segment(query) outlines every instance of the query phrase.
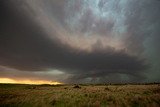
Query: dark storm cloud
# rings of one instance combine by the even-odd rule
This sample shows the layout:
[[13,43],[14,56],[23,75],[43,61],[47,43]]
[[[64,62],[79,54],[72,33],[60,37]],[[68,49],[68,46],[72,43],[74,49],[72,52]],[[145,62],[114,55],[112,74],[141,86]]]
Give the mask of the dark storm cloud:
[[108,19],[108,20],[104,18],[100,19],[95,19],[94,15],[93,15],[92,11],[88,10],[84,13],[84,14],[80,20],[80,27],[79,25],[80,32],[84,33],[92,31],[93,34],[97,34],[101,36],[101,35],[104,36],[109,36],[111,31],[112,31],[112,30],[114,26],[114,21],[112,19]]
[[[159,24],[160,26],[160,15],[158,13],[160,10],[160,2],[157,0],[152,0],[144,1],[146,0],[138,1],[140,0],[136,0],[134,1],[130,1],[126,4],[128,5],[126,8],[125,14],[127,18],[125,22],[126,27],[127,25],[127,30],[128,34],[127,36],[126,45],[130,47],[127,49],[130,49],[134,51],[135,49],[140,52],[144,52],[144,41],[148,39],[149,38],[159,37],[160,31],[157,29],[160,29]],[[158,46],[160,46],[160,45],[155,45],[155,47]],[[155,38],[155,44],[156,42],[157,44],[156,40]],[[156,39],[158,40],[160,39]]]
[[[42,63],[49,62],[49,56],[51,56],[51,55],[48,51],[53,48],[54,50],[54,45],[55,47],[56,43],[48,42],[48,39],[43,35],[46,35],[42,30],[41,28],[34,24],[36,24],[36,23],[29,19],[27,15],[23,14],[17,7],[17,9],[11,6],[10,1],[6,0],[8,1],[1,1],[1,16],[0,37],[1,35],[0,44],[0,48],[1,48],[0,52],[1,56],[1,60],[0,63],[3,65],[8,65],[8,64],[12,67],[17,67],[20,69],[35,70],[39,70],[39,67],[44,64]],[[58,50],[59,49],[55,50],[58,51]],[[57,53],[55,52],[54,52],[55,54]],[[18,1],[17,4],[19,3]],[[42,57],[43,55],[43,58],[40,57]]]
[[[160,9],[160,1],[158,0],[151,0],[145,1],[147,0],[138,1],[140,0],[134,0],[136,1],[131,1],[127,3],[126,11],[125,14],[127,18],[125,22],[126,27],[127,25],[127,30],[128,34],[126,38],[125,43],[129,50],[134,53],[145,56],[150,61],[151,67],[148,76],[149,80],[154,81],[160,81],[160,77],[159,79],[160,73],[160,69],[159,65],[160,65],[159,59],[160,49],[160,41],[159,43],[160,37],[160,17],[159,13]],[[135,51],[136,49],[136,53]]]
[[[114,74],[119,76],[120,74],[128,75],[134,80],[140,81],[145,78],[143,74],[148,67],[148,63],[145,59],[138,56],[134,56],[129,54],[123,49],[117,50],[113,47],[108,46],[101,49],[101,45],[95,44],[90,52],[74,48],[62,42],[61,39],[58,39],[59,34],[57,29],[52,29],[52,35],[55,39],[50,39],[48,33],[36,21],[31,18],[36,17],[35,11],[31,11],[32,9],[28,11],[23,10],[29,5],[24,2],[19,0],[15,0],[13,5],[11,0],[1,0],[0,3],[0,65],[6,66],[20,70],[25,71],[29,71],[33,73],[37,71],[44,71],[50,69],[57,69],[62,71],[70,75],[65,81],[70,82],[80,82],[85,81],[92,80],[96,79],[96,81],[105,82],[115,78]],[[142,17],[151,17],[146,19],[158,18],[158,17],[154,16],[149,16],[148,13],[144,13],[141,10],[139,14],[140,7],[142,8],[146,4],[140,5],[144,2],[134,2],[134,5],[139,4],[137,7],[137,11],[131,8],[127,7],[125,12],[124,12],[127,18],[126,22],[127,28],[127,36],[125,36],[125,42],[127,46],[127,50],[136,51],[144,49],[143,45],[144,39],[142,35],[146,34],[141,27],[141,23],[146,23],[143,27],[147,26],[148,19],[144,22]],[[95,14],[88,7],[83,13],[82,17],[80,17],[78,26],[75,27],[72,32],[75,32],[76,28],[82,33],[87,33],[91,31],[93,34],[104,35],[102,36],[110,35],[114,30],[116,23],[117,17],[113,20],[110,18],[106,20],[103,18],[96,19]],[[57,20],[62,25],[66,27],[68,23],[74,25],[78,22],[73,23],[70,20],[67,22],[65,18],[72,17],[66,12],[65,7],[68,1],[48,0],[44,2],[40,0],[39,2],[35,0],[36,2],[40,3],[43,9],[51,16]],[[77,12],[81,11],[82,6],[81,2],[77,0],[78,5],[72,8]],[[153,41],[157,44],[155,49],[158,50],[159,43],[154,39]],[[114,3],[117,4],[116,9],[113,5],[112,9],[119,10],[118,4],[119,2]],[[99,3],[99,9],[105,6]],[[157,32],[154,38],[158,38],[159,32]],[[19,3],[22,7],[16,7]],[[158,11],[158,7],[155,13],[155,15]],[[155,22],[159,23],[159,19]],[[141,14],[142,19],[139,19]],[[153,23],[152,20],[149,24]],[[157,25],[156,29],[160,26]],[[28,74],[30,78],[31,74]],[[108,75],[113,75],[109,77]],[[113,16],[116,17],[117,15]]]
[[[109,9],[113,9],[113,11],[117,11],[118,7],[114,6],[108,9],[108,8],[106,8],[108,5],[106,7],[107,1],[100,0],[97,5],[97,8],[96,5],[92,3],[92,1],[86,1],[80,0],[82,1],[77,0],[75,1],[69,1],[69,5],[65,12],[68,13],[64,16],[69,19],[65,22],[70,26],[70,25],[72,26],[71,28],[73,31],[74,33],[74,29],[77,32],[83,33],[84,34],[91,33],[91,35],[107,36],[112,35],[109,33],[111,33],[114,26],[115,20],[111,17],[109,18],[104,15],[105,16],[100,15],[100,13],[107,14],[107,12],[106,11],[110,10]],[[114,4],[117,4],[117,2],[116,0]],[[95,2],[97,2],[98,1],[93,1]],[[73,20],[75,19],[76,21]],[[117,9],[114,9],[115,8]]]
[[41,0],[42,4],[41,5],[46,11],[50,11],[52,15],[53,14],[54,14],[54,18],[55,18],[60,21],[64,26],[65,24],[64,19],[65,17],[63,16],[67,15],[65,13],[65,9],[64,8],[67,2],[67,0],[47,0],[47,2],[42,0]]

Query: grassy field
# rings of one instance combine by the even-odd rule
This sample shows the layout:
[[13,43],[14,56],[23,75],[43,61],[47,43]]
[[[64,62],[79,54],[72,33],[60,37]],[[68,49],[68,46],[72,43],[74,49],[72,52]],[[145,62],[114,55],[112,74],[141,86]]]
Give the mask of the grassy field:
[[76,87],[75,85],[60,85],[56,86],[50,85],[26,85],[6,84],[0,84],[0,107],[116,107],[160,107],[160,85],[158,84],[144,85],[80,85]]

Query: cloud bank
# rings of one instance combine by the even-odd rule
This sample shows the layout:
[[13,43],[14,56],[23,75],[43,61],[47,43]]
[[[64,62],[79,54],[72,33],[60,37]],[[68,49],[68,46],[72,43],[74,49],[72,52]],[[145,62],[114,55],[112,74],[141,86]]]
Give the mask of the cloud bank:
[[140,1],[136,0],[132,1],[126,0],[63,0],[22,0],[1,0],[0,3],[0,67],[0,77],[17,78],[21,78],[53,80],[69,83],[87,83],[122,82],[144,82],[160,81],[159,77],[160,73],[159,51],[160,47],[159,41],[160,27],[160,15],[158,14],[160,10],[160,2],[157,0],[142,0]]

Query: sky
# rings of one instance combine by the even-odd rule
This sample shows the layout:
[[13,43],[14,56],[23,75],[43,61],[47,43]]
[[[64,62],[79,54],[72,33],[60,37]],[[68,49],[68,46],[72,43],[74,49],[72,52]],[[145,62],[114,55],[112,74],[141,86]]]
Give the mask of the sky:
[[160,13],[160,0],[0,0],[0,80],[11,79],[19,81],[23,80],[34,81],[49,81],[65,83],[112,83],[145,82],[160,82]]

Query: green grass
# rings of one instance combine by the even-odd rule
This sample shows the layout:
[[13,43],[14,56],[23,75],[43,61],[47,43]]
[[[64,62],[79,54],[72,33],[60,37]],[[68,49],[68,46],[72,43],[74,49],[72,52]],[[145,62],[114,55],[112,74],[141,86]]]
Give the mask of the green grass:
[[160,87],[158,84],[144,85],[80,85],[80,88],[75,88],[75,86],[73,85],[62,85],[58,86],[46,85],[28,85],[6,84],[0,84],[0,107],[111,107],[117,106],[124,107],[159,107],[160,105]]

